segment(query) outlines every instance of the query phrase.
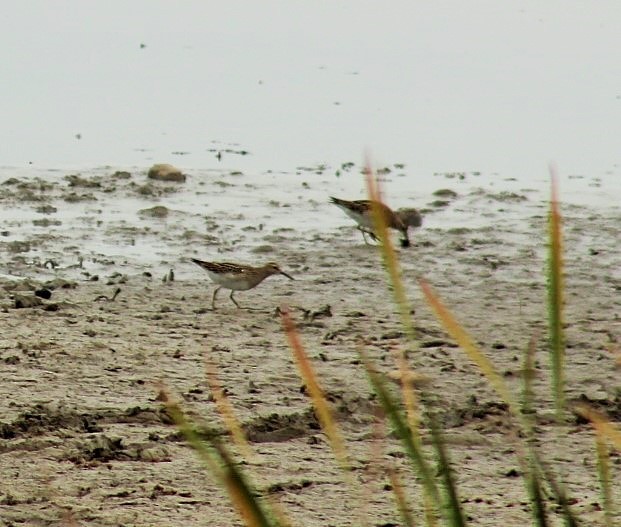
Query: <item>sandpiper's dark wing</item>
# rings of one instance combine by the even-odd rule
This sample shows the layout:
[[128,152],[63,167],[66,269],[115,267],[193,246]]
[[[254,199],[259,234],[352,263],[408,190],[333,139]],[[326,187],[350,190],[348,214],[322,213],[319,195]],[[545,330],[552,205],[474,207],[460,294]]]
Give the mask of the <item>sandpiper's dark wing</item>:
[[357,200],[351,201],[339,199],[334,197],[330,197],[331,203],[343,208],[347,209],[355,213],[362,215],[369,211],[371,207],[371,200]]
[[202,268],[208,271],[219,274],[241,274],[247,272],[250,268],[247,266],[242,265],[228,262],[210,262],[199,260],[200,259],[191,258],[192,262],[193,262]]

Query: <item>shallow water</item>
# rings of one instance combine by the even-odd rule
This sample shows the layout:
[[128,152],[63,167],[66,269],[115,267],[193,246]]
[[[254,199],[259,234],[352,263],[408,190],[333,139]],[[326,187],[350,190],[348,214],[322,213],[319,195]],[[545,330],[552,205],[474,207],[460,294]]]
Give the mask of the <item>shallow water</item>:
[[[92,274],[107,270],[112,262],[127,272],[147,271],[162,274],[172,267],[180,277],[192,275],[196,270],[185,264],[190,256],[216,260],[253,261],[272,258],[270,246],[287,240],[292,252],[303,251],[338,233],[351,238],[354,246],[361,242],[351,220],[327,201],[330,195],[354,199],[365,195],[361,166],[355,166],[336,174],[333,169],[258,174],[209,170],[189,170],[186,183],[151,183],[150,194],[139,191],[148,181],[145,169],[132,168],[128,179],[116,179],[114,167],[102,167],[79,172],[85,186],[72,186],[66,176],[77,172],[26,168],[0,168],[0,186],[3,190],[3,205],[0,209],[1,243],[4,251],[16,253],[26,265],[41,265],[52,258],[62,269],[75,265],[80,257],[84,258],[86,269]],[[421,179],[407,174],[407,169],[394,168],[391,172],[380,175],[384,198],[393,208],[416,207],[424,211],[424,226],[412,234],[413,241],[438,243],[446,230],[461,229],[510,234],[507,242],[523,237],[536,236],[544,240],[549,181],[541,180],[526,187],[521,182],[491,174],[439,174]],[[619,204],[610,199],[621,192],[618,182],[560,176],[562,209],[570,228],[594,213],[610,218],[611,229],[621,215]],[[2,274],[28,275],[30,270],[9,265]],[[155,206],[164,206],[167,213],[164,217],[151,217],[147,211]],[[439,189],[452,189],[458,196],[449,199],[432,194]],[[69,274],[80,273],[82,269],[70,269]]]
[[618,82],[618,31],[621,9],[615,0],[600,2],[597,10],[577,2],[483,1],[467,5],[457,1],[423,4],[400,1],[385,3],[345,1],[320,5],[269,1],[257,3],[188,1],[178,5],[158,0],[94,3],[65,0],[59,4],[38,0],[26,3],[14,2],[4,5],[0,38],[0,74],[5,88],[0,99],[0,165],[89,169],[101,165],[146,167],[155,162],[169,162],[187,168],[239,170],[257,175],[268,170],[293,172],[295,167],[327,164],[335,170],[342,162],[360,163],[367,147],[379,166],[405,163],[408,175],[423,186],[433,173],[464,171],[515,177],[525,185],[547,177],[547,162],[557,162],[560,173],[609,180],[620,179],[621,95]]

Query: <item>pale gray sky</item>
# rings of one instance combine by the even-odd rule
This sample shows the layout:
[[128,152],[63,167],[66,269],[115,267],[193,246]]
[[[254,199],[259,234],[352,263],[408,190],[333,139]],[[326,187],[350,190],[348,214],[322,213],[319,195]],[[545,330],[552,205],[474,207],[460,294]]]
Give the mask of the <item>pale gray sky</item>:
[[[547,171],[547,161],[555,161],[564,172],[596,174],[619,171],[621,143],[621,3],[615,0],[592,3],[571,1],[377,2],[350,0],[335,2],[268,2],[58,1],[3,2],[0,25],[0,119],[0,165],[22,165],[32,160],[38,166],[149,164],[153,160],[207,168],[213,161],[211,140],[238,144],[254,156],[227,160],[257,169],[287,169],[314,162],[361,161],[363,149],[370,148],[382,163],[403,162],[421,172],[456,170],[489,170],[520,177]],[[172,151],[189,151],[189,155],[171,158]]]

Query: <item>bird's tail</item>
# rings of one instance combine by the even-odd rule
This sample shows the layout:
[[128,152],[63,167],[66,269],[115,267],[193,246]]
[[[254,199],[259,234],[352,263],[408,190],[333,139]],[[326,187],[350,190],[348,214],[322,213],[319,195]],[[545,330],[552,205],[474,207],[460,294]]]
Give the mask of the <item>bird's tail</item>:
[[208,263],[204,261],[198,259],[192,258],[190,258],[192,262],[196,264],[200,267],[204,269],[208,269]]

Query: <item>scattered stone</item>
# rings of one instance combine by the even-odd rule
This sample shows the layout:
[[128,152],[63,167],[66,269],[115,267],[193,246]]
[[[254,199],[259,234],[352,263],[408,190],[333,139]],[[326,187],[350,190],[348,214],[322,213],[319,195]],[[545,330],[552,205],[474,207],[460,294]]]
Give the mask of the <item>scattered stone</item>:
[[20,363],[21,361],[20,357],[15,355],[12,355],[7,357],[3,358],[3,361],[8,365],[15,365]]
[[60,289],[73,289],[77,287],[77,282],[70,280],[63,279],[58,277],[52,280],[48,281],[44,283],[44,287],[51,290]]
[[57,213],[57,208],[51,205],[45,204],[47,205],[42,205],[36,208],[34,212],[45,214]]
[[171,455],[169,451],[165,446],[156,444],[151,446],[142,446],[136,449],[137,459],[142,461],[149,462],[163,462],[171,460]]
[[454,199],[458,197],[458,193],[450,189],[440,189],[433,192],[433,196],[451,199]]
[[154,164],[149,170],[148,174],[148,178],[159,181],[180,182],[185,182],[187,176],[178,169],[170,164]]
[[34,219],[32,224],[39,227],[43,227],[58,226],[62,224],[61,220],[53,219],[53,220],[46,218],[42,218],[44,219]]
[[136,192],[144,196],[152,196],[156,194],[156,191],[152,184],[146,184],[136,188]]
[[381,335],[381,340],[386,340],[403,338],[404,334],[402,331],[398,330],[393,330],[395,331],[390,331]]
[[344,314],[345,317],[356,318],[366,317],[367,316],[364,312],[358,311],[352,311]]
[[86,201],[97,201],[97,198],[93,194],[89,193],[82,194],[78,194],[74,192],[72,192],[63,196],[64,200],[69,203],[74,203]]
[[495,194],[493,193],[488,194],[488,197],[497,201],[504,202],[514,202],[514,203],[526,201],[529,199],[526,196],[512,192],[507,191],[503,191]]
[[131,173],[127,171],[117,171],[110,177],[117,179],[130,179],[131,177]]
[[18,240],[7,243],[6,247],[8,251],[14,253],[18,253],[29,252],[31,248],[30,242],[24,241],[16,241]]
[[3,182],[2,185],[15,185],[21,183],[19,179],[12,177]]
[[155,218],[163,218],[167,217],[169,213],[169,209],[164,206],[159,205],[151,208],[143,209],[139,211],[139,215],[148,216]]
[[16,294],[14,297],[14,302],[15,302],[14,306],[16,309],[25,308],[29,308],[38,306],[42,304],[42,300],[37,296],[23,295]]
[[77,174],[70,175],[66,175],[64,179],[68,181],[69,187],[99,188],[101,188],[101,182],[93,179],[88,179],[81,176]]
[[447,346],[448,344],[445,340],[441,339],[432,339],[430,340],[424,341],[419,344],[420,349],[421,348],[433,348]]
[[309,313],[305,313],[304,318],[313,321],[320,318],[332,317],[333,315],[331,310],[331,306],[328,304],[315,311]]
[[105,295],[100,295],[95,298],[94,301],[100,301],[102,300],[111,302],[115,300],[118,295],[122,291],[120,290],[122,289],[117,287],[114,292],[111,298]]
[[51,298],[52,294],[52,292],[48,289],[46,288],[42,288],[34,291],[36,296],[47,300]]
[[264,244],[258,246],[251,249],[251,252],[257,254],[262,254],[273,253],[275,250],[273,246],[268,244]]

